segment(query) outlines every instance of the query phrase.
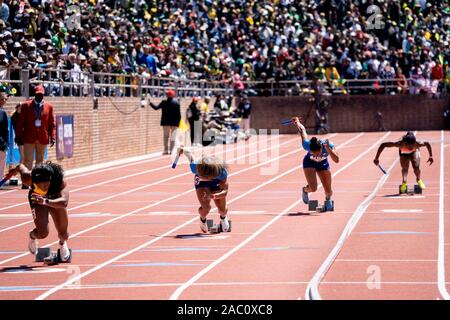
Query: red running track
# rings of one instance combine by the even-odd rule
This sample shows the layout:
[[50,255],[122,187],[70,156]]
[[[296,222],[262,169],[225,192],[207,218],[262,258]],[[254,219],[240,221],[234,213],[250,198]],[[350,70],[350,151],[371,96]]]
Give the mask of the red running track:
[[[31,255],[26,252],[27,232],[31,228],[29,208],[25,203],[26,193],[21,190],[3,195],[0,190],[0,299],[302,299],[311,297],[311,281],[326,261],[348,223],[365,201],[368,205],[359,221],[344,242],[338,254],[316,284],[319,295],[312,298],[335,299],[428,299],[445,298],[442,287],[449,272],[449,244],[448,193],[440,189],[449,190],[448,164],[450,136],[439,132],[418,132],[418,139],[431,141],[435,158],[433,166],[422,165],[424,180],[428,187],[421,198],[410,197],[406,199],[387,196],[396,193],[400,176],[397,151],[386,149],[382,156],[382,164],[387,168],[393,165],[386,180],[372,161],[380,141],[398,139],[402,132],[384,133],[337,134],[331,137],[339,149],[341,162],[332,165],[334,196],[336,211],[332,213],[308,214],[306,206],[300,201],[300,188],[306,183],[301,168],[304,151],[299,149],[299,136],[256,137],[241,145],[218,146],[209,150],[227,159],[231,167],[229,203],[233,232],[214,235],[199,235],[196,198],[193,189],[193,177],[185,163],[180,163],[176,170],[170,169],[171,158],[162,157],[96,173],[88,173],[68,179],[71,190],[70,213],[70,245],[74,252],[73,264],[46,267],[34,262]],[[55,230],[51,225],[51,234],[39,244],[55,246]],[[323,189],[310,198],[323,200]],[[441,169],[441,144],[443,149],[444,165]],[[212,211],[211,217],[218,219],[217,211]],[[422,157],[426,159],[426,150],[422,150]]]

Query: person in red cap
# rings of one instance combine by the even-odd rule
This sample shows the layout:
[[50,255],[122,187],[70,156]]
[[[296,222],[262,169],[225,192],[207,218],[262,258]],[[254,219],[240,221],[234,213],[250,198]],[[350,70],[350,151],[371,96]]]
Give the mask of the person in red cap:
[[162,109],[161,121],[160,124],[163,128],[164,135],[163,136],[163,140],[164,148],[163,155],[167,155],[171,153],[174,147],[175,143],[175,137],[174,135],[179,125],[181,118],[181,112],[179,103],[174,99],[175,95],[175,91],[169,88],[166,92],[167,99],[162,101],[158,106],[150,102],[150,106],[155,110]]
[[43,163],[44,159],[44,156],[47,146],[53,147],[56,139],[56,124],[55,117],[52,105],[44,101],[45,90],[43,86],[39,85],[35,87],[35,98],[21,104],[21,112],[19,117],[18,117],[16,129],[16,142],[24,144],[24,164],[30,171],[33,168],[34,154],[36,154],[36,165]]

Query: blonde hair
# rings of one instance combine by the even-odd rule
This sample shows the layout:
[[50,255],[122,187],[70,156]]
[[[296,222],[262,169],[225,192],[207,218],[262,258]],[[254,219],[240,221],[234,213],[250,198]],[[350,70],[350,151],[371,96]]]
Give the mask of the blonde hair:
[[197,163],[196,167],[197,171],[200,176],[211,178],[215,178],[222,174],[223,170],[227,170],[228,168],[227,164],[221,159],[218,158],[214,156],[205,156]]

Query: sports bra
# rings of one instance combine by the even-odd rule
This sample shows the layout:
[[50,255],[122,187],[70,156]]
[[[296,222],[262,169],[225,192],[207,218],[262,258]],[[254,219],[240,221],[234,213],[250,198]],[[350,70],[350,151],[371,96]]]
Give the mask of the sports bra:
[[417,151],[417,148],[415,147],[411,150],[406,147],[400,147],[400,153],[403,154],[411,154]]

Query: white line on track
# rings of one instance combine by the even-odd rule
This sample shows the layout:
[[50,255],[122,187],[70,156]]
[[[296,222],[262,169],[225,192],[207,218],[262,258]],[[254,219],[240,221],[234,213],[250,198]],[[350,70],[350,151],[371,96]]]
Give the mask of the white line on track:
[[440,161],[440,179],[439,214],[438,249],[438,288],[440,293],[445,300],[450,300],[450,296],[447,290],[445,280],[446,282],[445,267],[445,228],[444,223],[445,219],[444,214],[444,177],[445,173],[444,168],[444,131],[441,131]]
[[[146,288],[151,287],[155,288],[160,287],[177,287],[183,284],[181,283],[107,283],[103,284],[75,285],[69,285],[62,290],[72,290],[105,289],[138,288]],[[308,284],[308,281],[262,282],[252,282],[199,282],[192,285],[196,287],[213,286],[269,286],[304,285]],[[29,286],[10,286],[0,287],[0,292],[13,292],[36,291],[42,291],[52,288],[48,285],[31,285]],[[380,284],[389,285],[436,285],[436,282],[380,282]],[[322,282],[322,284],[331,285],[367,285],[367,282],[358,282]],[[302,296],[297,299],[301,300]]]
[[435,262],[439,260],[435,259],[336,259],[333,261],[340,262]]

